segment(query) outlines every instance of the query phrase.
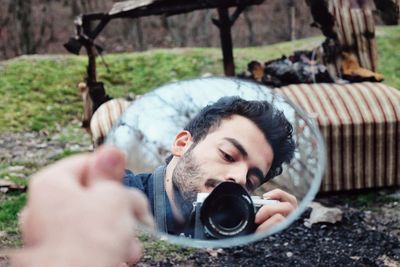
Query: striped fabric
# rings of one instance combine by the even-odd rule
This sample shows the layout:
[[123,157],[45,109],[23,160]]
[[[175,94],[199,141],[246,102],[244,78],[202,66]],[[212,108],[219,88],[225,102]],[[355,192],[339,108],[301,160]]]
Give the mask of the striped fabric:
[[[361,67],[375,72],[377,68],[377,47],[375,37],[375,26],[374,17],[372,11],[369,7],[359,8],[351,8],[349,0],[330,0],[328,5],[329,11],[335,19],[335,26],[334,30],[338,38],[338,45],[345,51],[351,51],[356,57]],[[336,62],[324,62],[327,66],[331,74],[340,77],[342,61],[338,54]]]
[[121,98],[113,99],[108,101],[104,103],[96,110],[91,119],[90,124],[90,128],[92,136],[92,140],[95,147],[103,143],[104,139],[114,124],[130,104],[131,102]]
[[400,186],[400,91],[379,83],[369,83],[340,84],[311,84],[291,85],[277,89],[281,93],[285,95],[306,112],[315,115],[316,119],[326,143],[327,149],[327,166],[321,188],[322,192],[393,186]]

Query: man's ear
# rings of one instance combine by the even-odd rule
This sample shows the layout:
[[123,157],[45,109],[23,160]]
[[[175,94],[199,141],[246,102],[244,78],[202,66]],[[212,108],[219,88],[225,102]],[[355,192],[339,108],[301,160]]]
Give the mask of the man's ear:
[[188,149],[192,144],[192,136],[190,132],[185,130],[182,130],[176,135],[174,143],[173,142],[172,153],[173,155],[179,157],[183,155]]

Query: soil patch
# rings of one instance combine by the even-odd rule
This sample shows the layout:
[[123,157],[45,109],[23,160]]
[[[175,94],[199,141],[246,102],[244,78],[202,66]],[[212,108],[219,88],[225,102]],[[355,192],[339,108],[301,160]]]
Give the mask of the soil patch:
[[[304,220],[310,215],[310,210],[306,212],[296,222],[283,232],[268,237],[263,240],[250,245],[225,249],[207,250],[199,250],[189,256],[186,262],[166,256],[165,260],[161,262],[142,261],[138,266],[278,266],[330,266],[334,267],[341,266],[400,266],[400,242],[398,233],[400,221],[398,216],[392,217],[386,213],[387,217],[380,217],[379,213],[371,211],[362,211],[351,207],[340,206],[343,212],[343,220],[335,224],[314,224],[311,228],[305,227]],[[400,205],[395,200],[390,208],[399,212]],[[388,220],[392,223],[387,224]]]
[[66,149],[72,152],[77,152],[88,151],[92,149],[89,138],[84,138],[82,141],[78,142],[63,140],[62,133],[50,136],[47,132],[44,131],[40,132],[12,133],[0,134],[0,162],[14,165],[18,163],[23,163],[30,162],[41,166],[50,162],[59,155]]

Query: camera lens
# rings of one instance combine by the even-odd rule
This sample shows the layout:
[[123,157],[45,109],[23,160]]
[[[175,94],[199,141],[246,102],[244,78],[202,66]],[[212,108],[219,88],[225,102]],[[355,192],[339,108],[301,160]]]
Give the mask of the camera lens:
[[216,187],[205,200],[200,211],[200,218],[205,230],[206,234],[214,238],[224,238],[238,236],[248,234],[254,231],[254,220],[255,216],[254,207],[251,198],[243,187],[235,183],[229,182],[223,182]]
[[242,228],[246,222],[249,215],[249,211],[247,207],[243,201],[240,197],[231,195],[220,198],[217,202],[215,207],[210,213],[209,219],[212,225],[217,229],[226,233],[234,233]]

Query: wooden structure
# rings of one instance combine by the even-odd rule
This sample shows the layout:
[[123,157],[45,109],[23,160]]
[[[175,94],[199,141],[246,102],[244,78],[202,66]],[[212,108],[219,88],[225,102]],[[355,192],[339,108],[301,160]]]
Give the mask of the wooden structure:
[[307,0],[312,15],[314,20],[313,25],[319,28],[327,38],[322,45],[323,51],[323,56],[321,63],[327,66],[329,71],[333,76],[340,77],[347,79],[348,74],[345,68],[346,62],[353,61],[361,68],[375,72],[377,71],[378,59],[378,55],[375,34],[375,18],[374,13],[378,13],[382,19],[387,24],[397,24],[400,18],[400,0]]
[[[159,15],[168,16],[191,12],[196,10],[207,9],[217,9],[219,18],[211,20],[218,27],[220,34],[223,57],[224,72],[226,76],[235,76],[235,68],[233,54],[233,47],[231,33],[231,29],[236,20],[247,6],[260,4],[265,0],[128,0],[130,1],[116,2],[108,13],[102,13],[82,14],[74,21],[76,28],[76,34],[64,46],[71,53],[78,54],[83,45],[86,49],[88,56],[88,61],[86,82],[90,104],[90,108],[89,115],[84,118],[82,126],[89,130],[89,125],[92,114],[100,105],[110,99],[106,94],[102,83],[97,82],[96,77],[96,54],[101,52],[101,48],[95,44],[95,39],[112,19],[121,18],[138,18],[146,16]],[[232,14],[228,13],[231,7],[237,8]]]

